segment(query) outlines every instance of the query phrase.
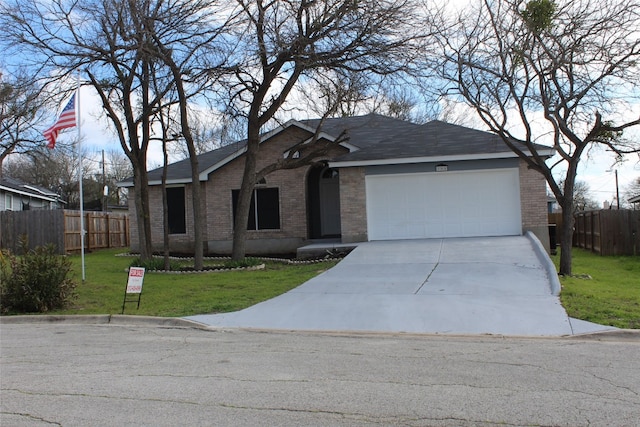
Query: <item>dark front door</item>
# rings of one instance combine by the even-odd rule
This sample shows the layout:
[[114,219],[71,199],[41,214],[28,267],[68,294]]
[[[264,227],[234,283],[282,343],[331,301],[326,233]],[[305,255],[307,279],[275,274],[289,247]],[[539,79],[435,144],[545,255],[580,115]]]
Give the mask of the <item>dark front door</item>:
[[337,169],[333,169],[326,167],[319,167],[311,170],[308,176],[307,188],[308,192],[309,208],[309,237],[315,239],[320,238],[339,237],[341,232],[340,209],[339,173]]

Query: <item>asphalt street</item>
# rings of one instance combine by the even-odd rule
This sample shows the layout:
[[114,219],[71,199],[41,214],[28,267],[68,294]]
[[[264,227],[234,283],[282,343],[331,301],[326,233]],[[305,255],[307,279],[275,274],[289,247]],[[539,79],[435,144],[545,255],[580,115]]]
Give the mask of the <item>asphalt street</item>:
[[0,323],[1,379],[0,426],[214,426],[295,426],[306,425],[355,426],[380,425],[427,426],[483,426],[506,425],[567,426],[636,426],[640,417],[640,342],[636,336],[610,335],[555,338],[388,334],[353,334],[202,329],[151,325],[48,323]]

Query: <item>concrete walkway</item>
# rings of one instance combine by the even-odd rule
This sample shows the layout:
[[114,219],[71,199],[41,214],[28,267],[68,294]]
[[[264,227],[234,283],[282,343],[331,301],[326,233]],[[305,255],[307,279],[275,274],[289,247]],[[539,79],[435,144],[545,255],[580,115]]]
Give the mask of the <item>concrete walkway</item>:
[[217,327],[229,327],[294,330],[365,331],[458,334],[489,334],[535,336],[561,336],[603,331],[614,329],[569,318],[559,300],[557,278],[549,272],[550,260],[540,249],[537,240],[529,236],[413,240],[368,242],[361,244],[335,267],[285,294],[238,312],[221,314],[191,316],[186,319]]

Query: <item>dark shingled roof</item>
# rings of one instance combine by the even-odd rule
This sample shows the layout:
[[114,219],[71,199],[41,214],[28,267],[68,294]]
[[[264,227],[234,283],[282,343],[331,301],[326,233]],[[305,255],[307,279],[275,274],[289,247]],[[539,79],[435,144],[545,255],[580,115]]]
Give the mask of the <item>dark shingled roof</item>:
[[367,161],[393,159],[475,155],[505,153],[513,153],[497,135],[491,133],[435,120],[420,126],[408,127],[401,127],[394,133],[393,137],[376,144],[363,146],[361,150],[346,154],[335,160],[336,162]]
[[[384,116],[377,114],[367,114],[369,115],[351,117],[337,118],[330,118],[326,119],[322,126],[322,131],[337,138],[345,129],[349,138],[348,143],[362,149],[362,148],[387,143],[397,143],[399,133],[410,133],[418,131],[422,126],[402,120]],[[320,119],[313,120],[302,120],[301,123],[314,129],[320,124]]]
[[[237,152],[243,150],[246,145],[246,140],[236,142],[197,156],[198,160],[199,172],[201,173],[216,164]],[[190,180],[191,176],[191,168],[190,161],[188,158],[168,165],[167,172],[167,182]],[[149,182],[157,181],[161,181],[163,167],[149,171],[148,176]],[[122,182],[133,182],[131,178]]]
[[28,194],[33,197],[44,199],[52,199],[56,200],[59,199],[59,195],[52,191],[43,187],[36,185],[30,184],[14,178],[6,176],[0,177],[0,186],[1,186],[7,189],[22,192]]
[[[336,138],[345,130],[349,139],[346,144],[359,148],[334,160],[335,163],[348,162],[385,161],[383,160],[456,156],[493,155],[503,153],[511,155],[511,151],[497,135],[487,132],[435,120],[422,125],[377,114],[370,114],[362,116],[326,119],[322,127],[323,132]],[[200,173],[205,171],[232,155],[244,149],[247,141],[240,141],[198,156]],[[190,181],[190,161],[186,159],[169,165],[167,178],[169,182],[183,182]],[[162,168],[149,171],[149,182],[159,182],[161,178]],[[319,119],[298,121],[304,126],[314,129],[321,123]],[[130,178],[122,183],[133,183]]]

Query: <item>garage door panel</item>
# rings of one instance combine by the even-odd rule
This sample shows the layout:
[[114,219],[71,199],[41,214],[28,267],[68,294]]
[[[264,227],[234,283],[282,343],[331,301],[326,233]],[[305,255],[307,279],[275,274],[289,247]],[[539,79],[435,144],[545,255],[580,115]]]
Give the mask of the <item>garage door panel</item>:
[[384,175],[366,176],[368,233],[371,240],[443,237],[461,237],[521,234],[521,222],[518,169],[499,169],[501,170],[460,172]]

